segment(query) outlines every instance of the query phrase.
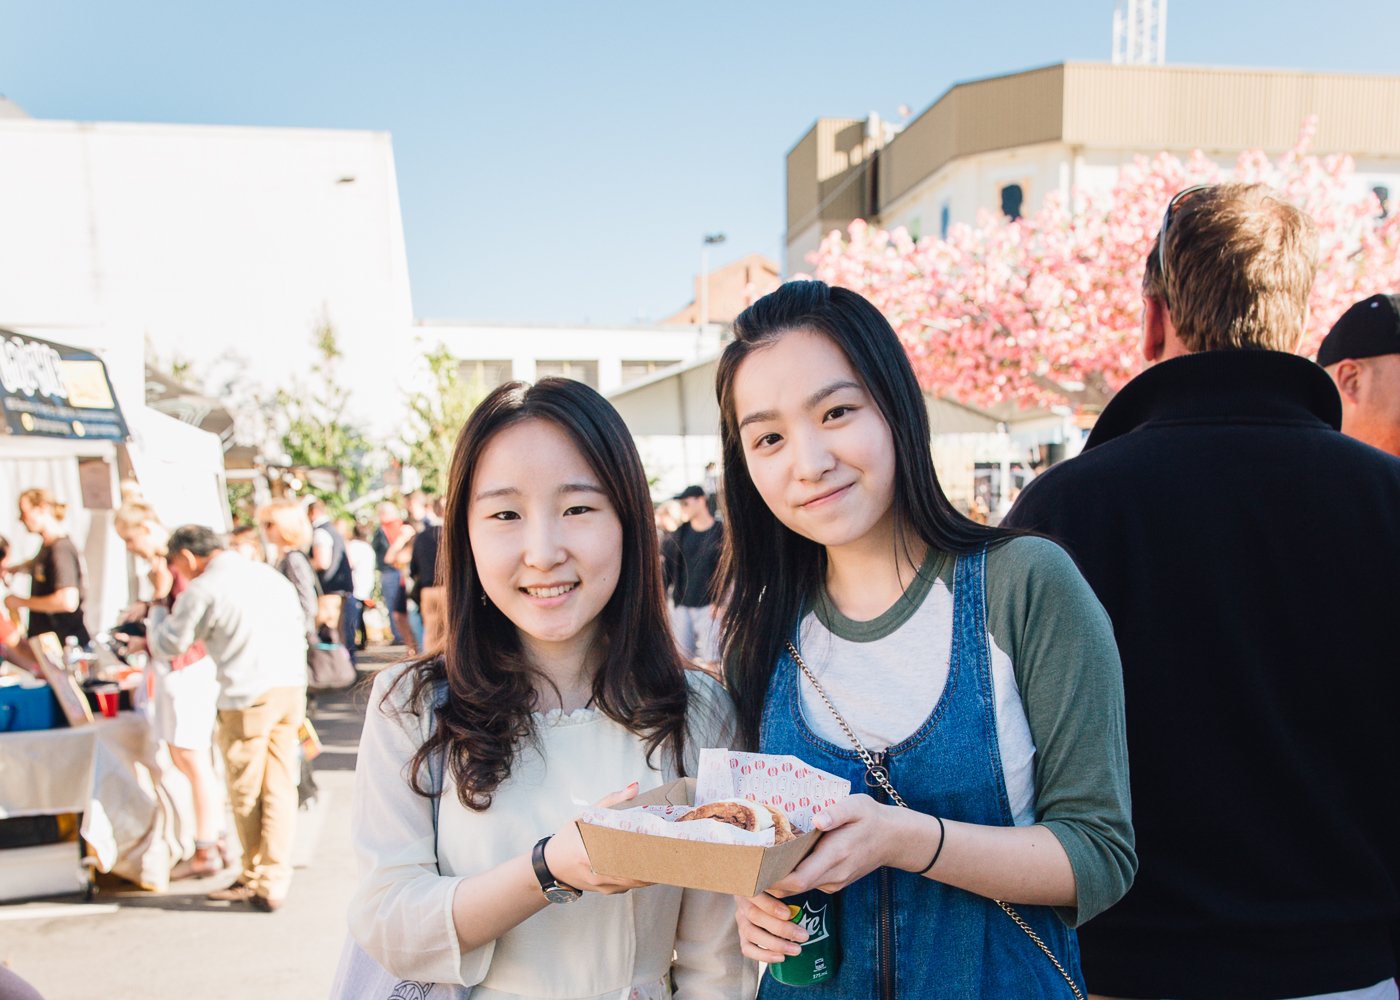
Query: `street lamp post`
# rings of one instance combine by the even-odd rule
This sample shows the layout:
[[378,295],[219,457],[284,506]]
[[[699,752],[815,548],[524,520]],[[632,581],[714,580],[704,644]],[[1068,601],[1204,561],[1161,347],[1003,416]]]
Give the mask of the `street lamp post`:
[[706,234],[703,238],[701,254],[700,305],[700,325],[702,329],[709,324],[709,291],[708,280],[709,262],[708,255],[710,246],[722,244],[726,239],[726,235],[721,232]]

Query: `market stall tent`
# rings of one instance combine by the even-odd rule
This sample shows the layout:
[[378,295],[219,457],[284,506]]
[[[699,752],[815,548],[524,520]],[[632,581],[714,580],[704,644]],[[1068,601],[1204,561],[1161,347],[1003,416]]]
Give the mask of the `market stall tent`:
[[224,532],[231,527],[224,476],[224,453],[219,437],[148,407],[141,406],[128,415],[132,438],[124,445],[134,476],[146,500],[154,507],[162,522],[169,528],[193,522]]
[[[85,559],[84,612],[91,633],[114,625],[118,613],[134,598],[130,560],[111,526],[114,512],[121,502],[119,475],[131,474],[167,525],[196,522],[224,531],[229,525],[223,474],[223,454],[219,436],[199,430],[145,406],[139,382],[111,378],[103,356],[60,339],[46,339],[11,329],[0,329],[0,530],[12,543],[11,563],[27,560],[39,549],[39,539],[25,530],[18,518],[18,496],[29,488],[45,488],[67,506],[66,529]],[[101,331],[71,331],[74,340],[100,342],[110,338]]]

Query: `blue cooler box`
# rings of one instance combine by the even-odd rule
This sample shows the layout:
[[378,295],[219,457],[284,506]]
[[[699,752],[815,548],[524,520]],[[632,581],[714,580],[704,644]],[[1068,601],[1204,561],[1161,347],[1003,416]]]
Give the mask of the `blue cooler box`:
[[50,729],[60,726],[62,717],[57,700],[48,684],[34,687],[11,685],[0,686],[0,733]]

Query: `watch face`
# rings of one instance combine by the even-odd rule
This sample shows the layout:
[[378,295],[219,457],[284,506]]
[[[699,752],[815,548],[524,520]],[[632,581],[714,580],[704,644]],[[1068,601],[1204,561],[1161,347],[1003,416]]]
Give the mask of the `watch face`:
[[544,890],[544,893],[548,901],[553,904],[558,904],[572,902],[578,899],[582,894],[574,890],[555,887]]

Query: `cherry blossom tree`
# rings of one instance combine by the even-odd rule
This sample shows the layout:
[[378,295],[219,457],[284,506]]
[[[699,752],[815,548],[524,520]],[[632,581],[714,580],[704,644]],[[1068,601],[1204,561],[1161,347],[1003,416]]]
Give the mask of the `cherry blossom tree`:
[[1271,184],[1313,217],[1320,233],[1320,267],[1310,304],[1310,322],[1299,352],[1311,357],[1331,324],[1352,303],[1373,293],[1400,288],[1400,212],[1383,219],[1377,197],[1357,181],[1351,157],[1310,154],[1315,122],[1306,122],[1295,147],[1274,161],[1258,150],[1242,153],[1229,177],[1199,151],[1185,160],[1164,153],[1127,164],[1108,193],[1078,192],[1078,212],[1052,194],[1038,211],[1014,222],[984,212],[973,226],[952,226],[945,239],[913,240],[903,228],[885,232],[856,220],[845,233],[831,232],[811,259],[816,277],[861,292],[882,310],[900,335],[923,386],[931,392],[983,407],[1011,400],[1026,407],[1070,404],[1096,410],[1141,368],[1139,344],[1142,271],[1168,199],[1184,186],[1230,179]]

